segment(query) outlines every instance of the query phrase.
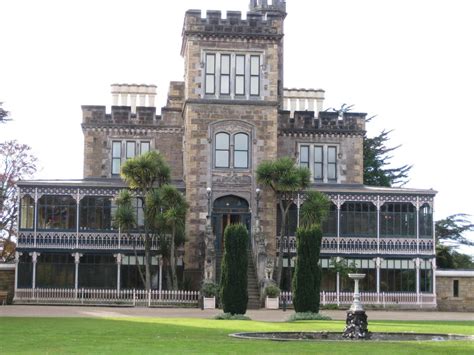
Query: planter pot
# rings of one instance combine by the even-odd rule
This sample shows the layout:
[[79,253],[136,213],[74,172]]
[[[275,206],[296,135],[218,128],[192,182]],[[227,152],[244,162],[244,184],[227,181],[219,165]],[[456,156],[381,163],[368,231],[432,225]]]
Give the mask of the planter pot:
[[216,297],[212,297],[206,298],[208,297],[203,297],[203,308],[206,309],[214,309],[216,308],[215,303],[216,305],[215,298]]
[[265,304],[265,308],[268,309],[279,309],[279,297],[274,298],[266,297]]

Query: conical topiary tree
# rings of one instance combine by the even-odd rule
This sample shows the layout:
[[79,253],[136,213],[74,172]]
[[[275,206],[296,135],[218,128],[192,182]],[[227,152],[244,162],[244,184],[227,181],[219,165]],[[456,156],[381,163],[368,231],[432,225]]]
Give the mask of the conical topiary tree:
[[308,227],[298,228],[296,233],[297,243],[297,257],[294,277],[293,278],[293,303],[296,312],[307,312],[318,313],[320,304],[320,285],[321,271],[318,264],[322,237],[322,233],[321,228],[317,225],[312,225]]
[[240,223],[234,225],[230,225],[225,229],[224,236],[224,251],[221,268],[220,295],[224,312],[234,314],[246,314],[248,299],[247,282],[247,266],[248,260],[247,256],[248,234],[246,227]]

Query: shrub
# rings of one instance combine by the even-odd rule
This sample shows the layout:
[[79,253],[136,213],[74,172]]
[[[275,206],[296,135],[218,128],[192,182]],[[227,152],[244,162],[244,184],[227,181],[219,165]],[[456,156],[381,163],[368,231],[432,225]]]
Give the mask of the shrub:
[[214,319],[219,320],[251,320],[251,318],[242,314],[221,313],[220,313],[215,316]]
[[304,312],[298,312],[293,314],[289,317],[287,321],[289,322],[301,320],[332,320],[332,318],[326,315],[320,314],[322,313]]
[[214,297],[218,294],[219,290],[219,286],[216,284],[212,282],[205,282],[202,284],[201,291],[202,296],[207,298]]
[[272,284],[268,286],[267,286],[264,291],[266,296],[271,298],[275,298],[279,296],[281,291],[280,292],[280,288],[273,284]]
[[220,296],[224,312],[233,314],[246,314],[248,300],[247,283],[247,259],[248,233],[246,227],[240,224],[235,225],[230,225],[225,229],[224,236],[224,252],[221,269]]
[[320,287],[321,271],[318,264],[322,237],[322,232],[320,226],[314,225],[304,228],[298,228],[296,233],[297,241],[297,257],[294,277],[293,280],[293,304],[296,312],[307,312],[318,313],[320,304]]

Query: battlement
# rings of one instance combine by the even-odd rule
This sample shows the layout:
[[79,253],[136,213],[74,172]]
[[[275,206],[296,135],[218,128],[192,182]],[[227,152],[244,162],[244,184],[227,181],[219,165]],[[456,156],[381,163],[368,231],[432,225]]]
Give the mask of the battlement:
[[321,111],[317,117],[314,111],[295,111],[292,117],[290,111],[280,111],[279,120],[279,129],[286,131],[324,131],[334,133],[345,133],[350,132],[352,133],[363,134],[365,130],[366,113],[345,112],[341,117],[338,112],[331,112]]
[[249,7],[250,11],[276,12],[280,12],[281,13],[286,14],[286,2],[282,0],[250,0],[250,4]]
[[85,105],[82,106],[83,116],[83,124],[88,125],[150,125],[155,124],[162,118],[156,115],[156,107],[145,107],[139,106],[135,107],[135,113],[132,112],[132,106],[111,106],[111,113],[106,113],[106,106],[95,106]]
[[200,10],[188,10],[185,15],[183,30],[183,37],[190,34],[199,35],[207,35],[215,37],[272,37],[281,38],[283,35],[283,21],[286,14],[277,11],[271,12],[248,12],[245,21],[240,11],[226,11],[226,18],[222,18],[221,11],[210,10],[206,12],[206,17],[202,18]]

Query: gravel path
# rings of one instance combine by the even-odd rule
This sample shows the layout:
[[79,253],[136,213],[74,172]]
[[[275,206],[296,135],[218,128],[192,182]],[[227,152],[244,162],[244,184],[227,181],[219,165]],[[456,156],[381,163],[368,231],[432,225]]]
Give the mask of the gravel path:
[[[173,318],[211,318],[222,311],[219,310],[209,310],[174,308],[147,308],[107,307],[73,306],[48,306],[26,305],[14,305],[10,306],[0,306],[0,317],[150,317]],[[420,320],[465,321],[467,320],[474,321],[474,312],[447,312],[425,311],[381,311],[369,310],[367,313],[370,320]],[[294,311],[268,310],[250,310],[246,313],[252,320],[278,322],[285,321]],[[346,317],[346,311],[340,311],[328,310],[321,313],[328,315],[335,320],[344,320]]]

